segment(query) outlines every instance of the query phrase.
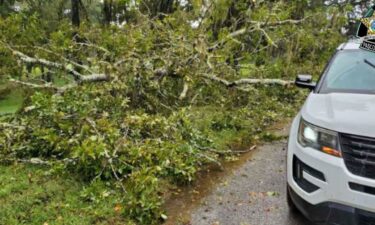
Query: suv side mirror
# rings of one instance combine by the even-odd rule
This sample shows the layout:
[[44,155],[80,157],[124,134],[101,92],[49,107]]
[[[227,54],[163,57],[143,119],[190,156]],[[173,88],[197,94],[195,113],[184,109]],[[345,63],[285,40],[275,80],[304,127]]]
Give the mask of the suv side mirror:
[[295,81],[295,85],[298,87],[302,88],[306,88],[311,90],[315,89],[316,85],[316,83],[314,82],[312,82],[312,76],[310,75],[298,75]]

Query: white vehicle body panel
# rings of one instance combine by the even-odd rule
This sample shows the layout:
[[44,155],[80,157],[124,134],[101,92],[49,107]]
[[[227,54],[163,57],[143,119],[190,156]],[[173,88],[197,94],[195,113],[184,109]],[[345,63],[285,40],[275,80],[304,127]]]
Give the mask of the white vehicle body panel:
[[[354,175],[347,170],[343,159],[329,155],[315,149],[309,148],[304,148],[298,144],[297,140],[299,125],[301,117],[301,113],[299,113],[294,120],[291,129],[288,146],[287,173],[288,184],[298,195],[311,204],[315,205],[326,202],[333,202],[372,212],[375,212],[375,196],[368,194],[351,190],[349,187],[349,182],[353,182],[371,187],[375,187],[375,180]],[[308,165],[322,172],[326,178],[326,182],[321,181],[305,173],[303,177],[320,188],[318,191],[311,193],[306,192],[294,181],[292,172],[293,160],[294,155]]]
[[375,95],[338,93],[324,94],[319,94],[311,93],[307,99],[301,111],[302,117],[308,122],[323,128],[343,133],[352,134],[369,137],[375,137]]
[[[318,205],[329,202],[335,203],[351,207],[353,207],[353,211],[359,209],[375,213],[375,195],[357,191],[351,189],[349,183],[354,183],[365,186],[375,188],[375,179],[371,179],[366,177],[356,175],[348,170],[343,158],[333,156],[313,148],[301,146],[298,142],[298,137],[299,127],[301,119],[313,125],[343,134],[354,135],[371,138],[375,138],[375,95],[354,93],[319,93],[311,92],[302,108],[292,123],[288,144],[287,167],[287,179],[289,187],[300,197],[311,205]],[[304,171],[302,175],[305,180],[320,188],[312,193],[307,192],[298,185],[294,179],[293,174],[293,157],[297,157],[300,161],[314,169],[323,173],[325,181],[319,179]],[[338,51],[359,49],[359,46],[362,40],[358,39],[343,44],[339,46]]]

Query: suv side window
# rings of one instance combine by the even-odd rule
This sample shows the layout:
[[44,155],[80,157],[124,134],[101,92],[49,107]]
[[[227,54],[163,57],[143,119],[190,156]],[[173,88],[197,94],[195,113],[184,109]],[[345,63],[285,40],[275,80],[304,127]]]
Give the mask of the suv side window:
[[336,51],[329,60],[325,66],[322,73],[321,74],[318,80],[317,85],[314,91],[314,93],[319,93],[321,92],[321,88],[323,84],[324,79],[325,81],[325,77],[327,73],[327,72],[331,65],[334,59],[340,50],[338,51]]

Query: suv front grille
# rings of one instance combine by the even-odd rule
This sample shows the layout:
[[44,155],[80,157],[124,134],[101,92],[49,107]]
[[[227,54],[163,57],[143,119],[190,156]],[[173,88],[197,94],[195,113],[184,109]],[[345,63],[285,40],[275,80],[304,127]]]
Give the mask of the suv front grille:
[[375,138],[371,138],[345,134],[340,134],[340,138],[342,153],[347,169],[352,173],[356,175],[368,178],[375,179]]
[[357,184],[358,183],[349,182],[349,187],[353,190],[360,192],[366,193],[368,194],[375,195],[375,189],[374,187],[370,187],[365,185]]
[[[375,217],[373,215],[359,214],[358,217],[358,224],[361,225],[375,225]],[[371,214],[369,213],[368,213],[366,214]]]

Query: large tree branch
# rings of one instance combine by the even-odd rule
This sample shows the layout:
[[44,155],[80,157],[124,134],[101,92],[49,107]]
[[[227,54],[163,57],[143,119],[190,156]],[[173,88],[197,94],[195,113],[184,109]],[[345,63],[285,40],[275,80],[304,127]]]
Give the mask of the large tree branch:
[[21,85],[26,86],[31,88],[40,89],[50,89],[57,90],[60,89],[52,85],[52,83],[40,84],[31,83],[18,80],[14,79],[9,79],[10,82]]
[[14,79],[9,79],[10,82],[24,86],[26,86],[33,89],[49,89],[57,92],[58,93],[63,93],[67,90],[73,88],[77,86],[75,83],[59,87],[55,86],[51,83],[41,84],[37,84],[29,82],[26,82]]
[[279,21],[270,22],[258,21],[249,21],[249,23],[255,25],[259,25],[261,27],[272,27],[284,25],[297,25],[302,23],[307,19],[310,17],[306,17],[300,20],[293,20],[291,19]]
[[8,48],[15,56],[19,57],[22,62],[26,63],[37,64],[45,66],[51,68],[53,68],[64,71],[70,74],[74,77],[77,82],[88,82],[105,81],[109,80],[109,77],[105,74],[96,74],[84,75],[72,68],[71,68],[67,65],[62,63],[54,62],[41,58],[31,57],[17,50],[16,50],[9,47]]
[[265,31],[264,28],[268,27],[272,27],[284,25],[297,25],[302,23],[307,19],[310,17],[307,17],[300,20],[290,20],[292,19],[286,20],[272,22],[254,21],[248,21],[249,25],[248,26],[235,31],[229,34],[222,40],[217,43],[208,49],[210,51],[214,50],[218,48],[224,44],[229,40],[233,39],[237,37],[251,32],[255,30],[259,30],[260,31],[264,34],[266,35],[267,39],[271,39],[270,38]]
[[234,81],[228,81],[224,79],[220,78],[216,76],[205,74],[202,76],[213,81],[219,82],[220,83],[227,87],[237,87],[243,85],[253,85],[257,84],[266,85],[273,85],[288,86],[293,84],[295,82],[291,81],[287,81],[279,79],[241,79]]
[[69,64],[71,64],[78,68],[80,68],[86,71],[91,74],[94,73],[88,66],[80,64],[69,59],[55,52],[48,49],[46,49],[42,47],[36,46],[37,47],[32,47],[34,48],[43,51],[47,53],[52,54],[60,58]]

